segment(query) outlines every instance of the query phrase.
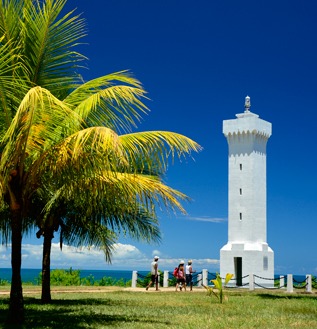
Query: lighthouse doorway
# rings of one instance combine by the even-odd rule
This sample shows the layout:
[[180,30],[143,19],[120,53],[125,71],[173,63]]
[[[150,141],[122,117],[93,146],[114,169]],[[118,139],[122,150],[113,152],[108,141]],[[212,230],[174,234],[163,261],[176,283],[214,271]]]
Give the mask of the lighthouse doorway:
[[234,265],[235,271],[236,285],[238,286],[242,286],[242,257],[234,257]]

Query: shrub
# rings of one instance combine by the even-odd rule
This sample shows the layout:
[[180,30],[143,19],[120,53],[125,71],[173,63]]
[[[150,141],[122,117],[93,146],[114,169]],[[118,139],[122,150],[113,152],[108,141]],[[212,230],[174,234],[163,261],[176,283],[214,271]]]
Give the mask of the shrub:
[[87,286],[92,286],[96,285],[96,282],[94,277],[91,273],[89,276],[81,279],[80,281],[80,285]]
[[11,281],[5,280],[4,280],[0,278],[0,286],[4,286],[12,284],[9,282]]
[[[71,267],[69,270],[59,269],[52,270],[50,274],[50,281],[52,286],[69,286],[73,285],[77,286],[80,285],[80,270],[73,270]],[[42,271],[39,275],[39,279],[41,283],[42,281]]]
[[[80,286],[78,285],[86,286],[119,286],[124,287],[131,286],[131,280],[126,281],[122,278],[118,280],[111,277],[104,276],[101,280],[95,280],[94,276],[90,274],[90,275],[84,278],[80,278],[80,270],[73,270],[71,267],[69,270],[61,269],[56,269],[51,271],[51,286]],[[42,273],[39,273],[39,280],[40,284],[42,281]],[[1,278],[0,280],[0,286],[1,284]]]
[[131,286],[131,280],[127,281],[127,282],[122,278],[118,280],[111,277],[104,277],[100,280],[98,282],[97,280],[95,285],[102,286],[120,286],[122,287]]
[[[143,279],[142,281],[142,279],[138,279],[137,282],[137,286],[140,287],[146,287],[149,283],[151,280],[151,272],[149,272]],[[159,270],[160,277],[160,281],[159,282],[160,286],[163,286],[163,280],[164,280],[163,276],[164,276],[163,272]]]

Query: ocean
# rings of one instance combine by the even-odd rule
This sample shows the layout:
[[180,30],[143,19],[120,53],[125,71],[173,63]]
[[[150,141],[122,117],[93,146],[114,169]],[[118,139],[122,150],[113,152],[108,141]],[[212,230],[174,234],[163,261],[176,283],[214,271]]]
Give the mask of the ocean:
[[[132,280],[132,271],[128,270],[80,270],[80,278],[86,278],[92,275],[96,281],[100,280],[104,277],[110,277],[116,280],[122,279],[126,282]],[[21,269],[21,276],[23,282],[30,282],[34,284],[39,284],[39,275],[42,269]],[[0,268],[0,281],[5,280],[11,282],[11,268]],[[305,275],[294,275],[294,279],[298,282],[301,282],[305,280]],[[138,271],[139,275],[145,276],[150,272],[148,271]],[[275,275],[275,278],[279,278],[281,275]]]
[[[91,276],[93,276],[95,280],[100,280],[104,277],[110,277],[116,280],[122,279],[126,282],[132,279],[132,271],[126,270],[80,270],[80,277],[85,278]],[[39,274],[41,273],[41,269],[21,269],[22,282],[30,282],[34,284],[39,284]],[[5,280],[11,282],[11,268],[0,268],[0,280]],[[137,271],[142,275],[147,275],[150,271]],[[75,270],[77,269],[72,269]]]

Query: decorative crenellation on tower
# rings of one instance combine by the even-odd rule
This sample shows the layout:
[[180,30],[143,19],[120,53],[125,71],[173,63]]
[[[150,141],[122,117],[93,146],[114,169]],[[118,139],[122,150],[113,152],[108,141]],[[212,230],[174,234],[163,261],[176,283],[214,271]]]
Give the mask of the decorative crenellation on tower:
[[[261,119],[258,115],[250,112],[251,103],[249,95],[245,99],[245,109],[244,113],[237,114],[235,119],[223,121],[223,132],[227,140],[229,149],[228,162],[229,171],[228,180],[228,243],[220,250],[220,274],[223,278],[227,273],[234,273],[238,285],[244,284],[243,277],[252,274],[266,278],[274,278],[274,253],[267,243],[266,186],[266,144],[272,132],[272,124]],[[263,285],[269,282],[257,279]]]

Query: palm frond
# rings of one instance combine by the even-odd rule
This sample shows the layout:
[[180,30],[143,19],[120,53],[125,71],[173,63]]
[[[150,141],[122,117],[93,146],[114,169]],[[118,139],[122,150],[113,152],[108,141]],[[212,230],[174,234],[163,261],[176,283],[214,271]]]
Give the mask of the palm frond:
[[19,36],[21,32],[21,27],[20,23],[21,21],[21,17],[23,14],[23,9],[27,2],[31,2],[31,0],[22,1],[18,0],[6,0],[0,2],[0,35],[5,37],[4,42],[13,41],[12,47],[15,48],[19,43],[20,45],[20,40]]
[[85,59],[85,57],[72,49],[77,45],[77,41],[86,35],[85,22],[79,15],[73,15],[74,11],[71,11],[60,17],[67,0],[47,0],[44,2],[37,1],[25,7],[23,13],[23,21],[21,21],[24,44],[25,61],[30,71],[30,79],[34,84],[39,85],[50,90],[53,94],[58,95],[61,91],[65,92],[65,87],[70,88],[73,86],[75,81],[80,82],[79,77],[75,69],[79,62]]
[[93,246],[99,248],[104,252],[105,256],[105,260],[109,263],[111,263],[111,259],[114,247],[114,245],[117,240],[117,235],[108,228],[100,223],[91,221],[87,218],[76,216],[78,217],[69,217],[65,216],[63,220],[64,220],[64,228],[61,233],[63,236],[63,240],[69,244],[77,247],[88,246],[88,247]]
[[[15,48],[12,48],[12,43],[8,42],[4,44],[2,44],[4,37],[0,38],[0,39],[0,59],[1,57],[0,66],[0,108],[1,112],[0,125],[4,128],[0,130],[3,131],[8,128],[14,115],[13,109],[18,106],[18,105],[21,100],[18,96],[16,90],[19,90],[23,92],[23,88],[26,92],[26,88],[22,82],[21,84],[22,79],[12,79],[23,66],[19,60],[19,56],[15,52]],[[1,133],[0,137],[2,137],[3,133]]]
[[134,165],[140,167],[141,162],[142,163],[146,164],[146,170],[152,171],[152,167],[154,168],[154,172],[160,168],[160,171],[164,172],[166,170],[167,160],[170,156],[173,160],[176,155],[179,159],[180,158],[193,152],[198,152],[202,150],[201,146],[191,139],[183,135],[174,132],[158,131],[147,131],[145,132],[138,132],[124,135],[120,135],[120,142],[127,153],[129,158]]
[[80,118],[63,103],[56,98],[47,90],[40,87],[33,87],[26,95],[22,101],[10,126],[3,138],[0,147],[3,150],[0,163],[0,169],[4,177],[8,177],[8,173],[13,169],[25,170],[26,166],[30,166],[45,150],[50,149],[62,138],[63,131],[72,132],[76,131],[81,123]]
[[146,98],[146,94],[139,81],[132,77],[128,71],[122,71],[114,73],[95,79],[83,84],[74,90],[69,96],[64,99],[65,102],[72,105],[77,113],[86,121],[88,125],[98,125],[106,126],[119,132],[124,131],[131,131],[131,127],[136,127],[136,123],[141,120],[141,114],[147,113],[148,109],[140,99]]
[[84,176],[82,178],[78,177],[75,181],[69,180],[61,187],[55,190],[54,194],[44,209],[45,212],[50,212],[54,204],[58,204],[60,200],[66,200],[76,205],[76,206],[84,216],[90,216],[94,213],[103,213],[111,214],[111,210],[116,214],[120,208],[122,212],[128,211],[132,205],[137,204],[142,205],[147,212],[154,214],[154,210],[157,206],[168,210],[179,211],[186,213],[179,200],[189,200],[189,198],[184,194],[164,184],[156,176],[148,176],[141,174],[132,174],[107,171],[103,171],[102,175],[98,175],[88,178]]
[[110,200],[104,200],[104,207],[101,213],[96,208],[93,213],[86,215],[83,209],[87,204],[83,203],[79,204],[75,202],[71,202],[67,203],[66,211],[63,217],[63,221],[67,229],[67,241],[72,244],[76,243],[84,245],[92,245],[101,246],[106,244],[96,232],[102,230],[107,233],[107,230],[116,236],[121,235],[127,235],[134,239],[145,241],[149,243],[156,243],[160,242],[161,237],[157,218],[154,213],[148,211],[135,202],[133,203],[128,202],[124,205],[119,205],[105,204]]
[[103,127],[94,127],[80,130],[57,143],[50,149],[46,152],[42,152],[38,159],[33,163],[32,170],[27,174],[30,181],[36,180],[39,175],[42,177],[43,184],[46,180],[50,180],[54,177],[54,184],[59,184],[59,186],[66,184],[71,184],[84,177],[89,177],[93,174],[101,170],[117,171],[128,170],[129,163],[125,156],[124,150],[119,142],[119,137],[110,129]]

